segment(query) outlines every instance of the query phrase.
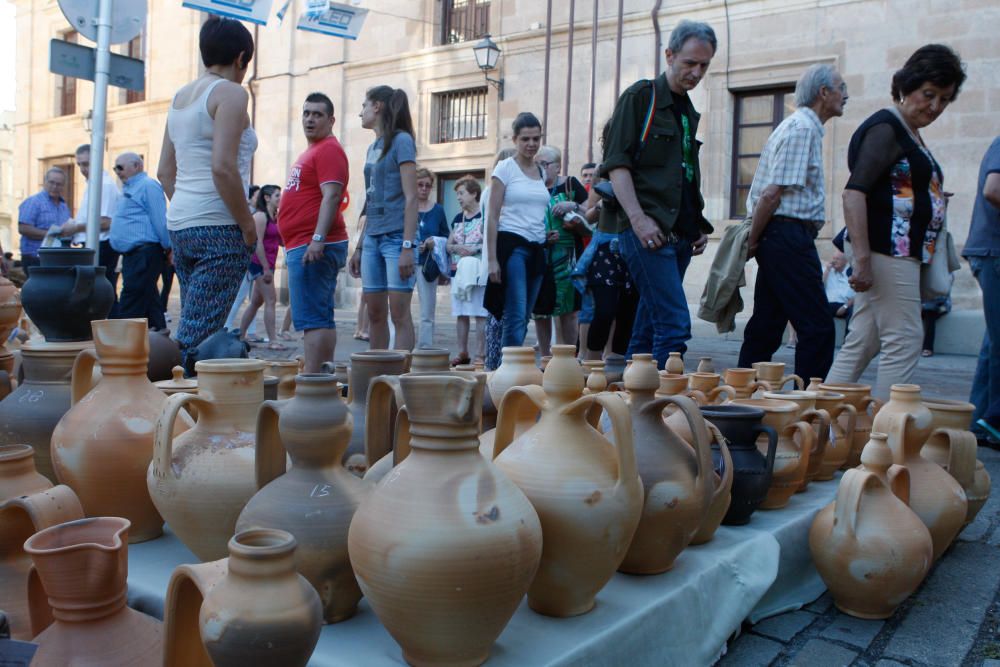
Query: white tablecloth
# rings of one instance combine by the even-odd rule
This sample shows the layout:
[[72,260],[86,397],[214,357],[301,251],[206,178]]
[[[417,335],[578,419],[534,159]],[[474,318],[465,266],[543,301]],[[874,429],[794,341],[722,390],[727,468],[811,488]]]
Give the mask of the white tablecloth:
[[[621,665],[625,651],[630,665],[676,665],[711,664],[720,654],[726,641],[748,616],[754,621],[809,603],[826,590],[811,563],[807,540],[812,517],[836,492],[836,482],[811,485],[808,492],[796,495],[784,510],[756,512],[748,526],[720,528],[710,543],[684,550],[671,572],[656,576],[616,575],[599,595],[594,611],[576,618],[558,619],[536,614],[523,602],[493,648],[489,665]],[[310,664],[316,667],[403,665],[401,652],[363,598],[356,617],[324,628]],[[168,529],[163,538],[129,546],[129,605],[161,619],[163,615],[163,600],[170,575],[175,565],[198,561]]]

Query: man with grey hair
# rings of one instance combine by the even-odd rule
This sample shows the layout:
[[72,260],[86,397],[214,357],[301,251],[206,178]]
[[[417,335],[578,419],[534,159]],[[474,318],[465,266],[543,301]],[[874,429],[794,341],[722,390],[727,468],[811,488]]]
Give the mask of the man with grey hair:
[[751,219],[747,258],[755,258],[758,264],[753,315],[746,325],[738,365],[746,368],[759,361],[769,361],[779,347],[787,325],[790,321],[798,337],[795,358],[795,373],[803,378],[817,377],[825,378],[833,361],[835,330],[824,287],[822,269],[814,241],[825,222],[825,199],[822,144],[823,126],[829,119],[842,115],[847,96],[846,85],[835,68],[829,65],[813,65],[802,74],[796,86],[795,99],[798,108],[773,131],[762,151],[747,201]]
[[70,210],[63,196],[68,176],[60,167],[51,167],[45,172],[42,190],[24,200],[19,207],[18,216],[18,232],[20,236],[20,249],[22,266],[27,267],[39,265],[38,251],[44,239],[50,232],[59,233],[70,216]]
[[162,186],[143,171],[143,161],[139,155],[130,152],[119,155],[115,161],[114,170],[123,183],[122,195],[113,215],[109,241],[114,250],[121,253],[123,286],[119,299],[118,318],[147,318],[149,327],[155,330],[165,329],[166,323],[156,284],[161,274],[171,246],[166,224],[166,200]]
[[703,253],[712,228],[703,215],[704,202],[700,190],[699,143],[696,138],[699,117],[687,94],[701,82],[718,47],[714,31],[707,24],[683,20],[672,31],[665,54],[667,67],[662,76],[633,84],[620,96],[609,124],[601,171],[612,183],[616,202],[614,206],[621,252],[641,297],[627,354],[652,353],[661,369],[671,352],[684,352],[691,335],[690,315],[682,284],[691,256]]

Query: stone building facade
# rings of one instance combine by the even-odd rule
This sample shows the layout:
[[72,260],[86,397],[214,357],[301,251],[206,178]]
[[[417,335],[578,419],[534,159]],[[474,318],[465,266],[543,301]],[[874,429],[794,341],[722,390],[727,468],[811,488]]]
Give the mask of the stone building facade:
[[[960,97],[923,136],[944,168],[947,189],[954,192],[948,224],[961,244],[967,235],[979,159],[1000,128],[994,109],[1000,106],[1000,52],[994,46],[1000,23],[1000,5],[993,0],[694,0],[667,5],[658,15],[663,44],[681,17],[707,21],[715,28],[720,46],[706,79],[691,97],[703,116],[699,132],[707,216],[719,231],[739,217],[760,146],[787,110],[794,82],[805,67],[817,61],[837,65],[850,89],[845,115],[828,123],[825,144],[828,224],[819,240],[822,255],[830,253],[828,240],[843,224],[839,194],[847,178],[846,149],[853,129],[872,112],[888,104],[890,76],[914,49],[928,42],[944,42],[956,48],[967,63],[969,78]],[[335,102],[336,132],[351,157],[349,228],[354,226],[363,197],[362,164],[373,133],[361,128],[358,115],[366,88],[385,83],[407,91],[416,126],[419,162],[442,175],[438,195],[452,206],[450,180],[466,173],[487,174],[497,149],[511,144],[509,125],[518,111],[529,110],[542,117],[545,93],[547,3],[539,0],[382,0],[372,4],[360,38],[354,42],[293,30],[299,9],[294,2],[285,21],[254,29],[258,49],[246,82],[252,94],[252,119],[260,140],[253,171],[253,182],[283,184],[289,164],[305,145],[299,122],[301,102],[310,91],[323,91]],[[592,155],[599,161],[600,147],[589,131],[591,99],[596,136],[617,99],[615,61],[620,58],[619,89],[654,73],[664,60],[656,45],[650,0],[624,0],[620,42],[617,1],[575,0],[570,59],[570,2],[552,2],[546,142],[569,149],[566,161],[571,174]],[[48,72],[48,40],[65,36],[70,27],[52,0],[16,0],[19,47],[14,186],[17,198],[37,190],[46,166],[69,162],[75,146],[87,140],[85,112],[91,108],[92,88],[88,82],[67,82]],[[199,75],[197,33],[203,15],[181,7],[179,0],[149,0],[149,17],[143,37],[121,49],[147,60],[147,87],[140,99],[112,89],[106,160],[127,149],[145,156],[148,170],[155,173],[166,114],[174,90]],[[503,51],[492,77],[504,79],[503,100],[477,69],[471,47],[482,32],[489,32]],[[979,306],[978,288],[966,268],[956,277],[956,306]],[[685,286],[690,300],[696,302],[713,253],[711,247],[705,258],[694,260]],[[77,203],[82,192],[77,171],[73,196]]]

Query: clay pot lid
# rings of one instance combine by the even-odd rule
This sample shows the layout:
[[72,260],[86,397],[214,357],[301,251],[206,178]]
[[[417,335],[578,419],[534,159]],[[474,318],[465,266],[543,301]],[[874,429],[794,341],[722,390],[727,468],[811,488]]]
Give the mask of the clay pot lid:
[[198,382],[196,378],[184,378],[184,368],[180,366],[174,366],[172,369],[172,379],[154,382],[154,386],[166,393],[188,392],[193,393],[197,391],[198,386]]

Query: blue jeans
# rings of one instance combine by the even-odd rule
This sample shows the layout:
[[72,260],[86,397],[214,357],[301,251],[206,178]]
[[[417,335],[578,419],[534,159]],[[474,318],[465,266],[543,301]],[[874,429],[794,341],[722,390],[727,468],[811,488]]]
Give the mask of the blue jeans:
[[507,261],[504,278],[506,282],[504,289],[504,313],[502,321],[502,330],[501,343],[503,347],[523,345],[529,318],[542,284],[543,274],[533,275],[529,273],[528,262],[533,250],[525,246],[515,247]]
[[286,267],[288,272],[290,303],[294,327],[300,331],[308,331],[318,329],[335,329],[334,312],[334,296],[338,272],[346,265],[347,241],[325,244],[323,259],[305,264],[303,260],[308,246],[300,246],[286,251]]
[[668,243],[655,250],[646,249],[632,230],[628,229],[619,236],[621,251],[639,293],[640,299],[628,351],[629,358],[636,353],[652,353],[659,368],[663,369],[670,352],[686,352],[686,340],[691,339],[691,321],[683,286],[683,278],[692,256],[692,242],[683,240],[673,243]]
[[415,273],[405,280],[400,276],[398,263],[402,248],[403,232],[397,232],[375,235],[366,235],[363,241],[361,262],[362,286],[363,293],[394,292],[405,292],[412,293],[416,278],[416,270],[420,269],[415,264]]
[[[985,414],[990,406],[1000,401],[1000,257],[984,257],[969,257],[973,273],[981,287],[986,328],[971,391],[970,400],[976,407],[972,419],[973,424]],[[975,427],[971,429],[979,436],[983,435],[982,428]]]

